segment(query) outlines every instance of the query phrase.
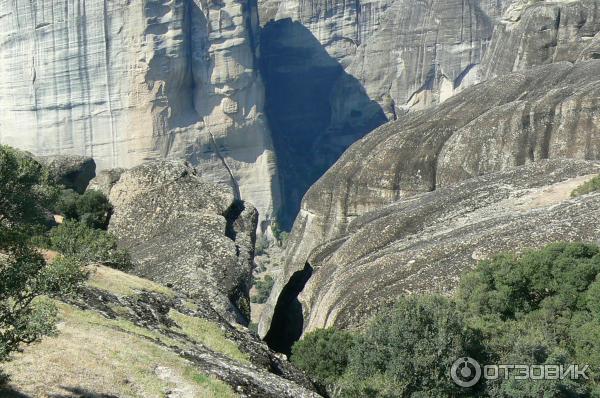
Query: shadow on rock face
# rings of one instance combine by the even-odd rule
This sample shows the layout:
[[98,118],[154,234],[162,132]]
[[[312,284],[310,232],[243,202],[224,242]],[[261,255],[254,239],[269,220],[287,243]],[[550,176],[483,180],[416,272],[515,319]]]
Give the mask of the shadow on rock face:
[[294,273],[280,294],[275,308],[273,318],[270,329],[264,340],[272,350],[285,354],[289,356],[291,352],[292,345],[301,337],[304,323],[302,306],[298,299],[299,295],[312,275],[314,269],[306,262],[304,269]]
[[10,388],[0,388],[0,397],[7,398],[31,398],[30,396],[14,390]]
[[300,23],[287,19],[267,23],[261,32],[261,60],[260,67],[266,90],[266,110],[278,159],[278,165],[281,176],[284,208],[279,220],[283,229],[289,229],[299,209],[302,198],[308,189],[340,156],[350,145],[387,120],[379,104],[369,98],[360,82],[345,72],[341,64],[331,57],[309,30]]

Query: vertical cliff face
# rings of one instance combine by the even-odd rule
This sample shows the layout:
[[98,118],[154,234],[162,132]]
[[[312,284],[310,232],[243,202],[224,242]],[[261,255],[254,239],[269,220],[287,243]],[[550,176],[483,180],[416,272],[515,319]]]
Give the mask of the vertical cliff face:
[[496,22],[513,0],[429,0],[416,2],[412,0],[371,0],[361,1],[283,0],[279,2],[264,0],[261,4],[263,21],[288,18],[299,21],[307,27],[332,57],[339,61],[346,71],[363,84],[369,96],[381,105],[390,119],[395,118],[397,112],[415,108],[419,109],[441,102],[454,94],[467,76],[474,76],[474,70],[481,61],[491,39]]
[[339,157],[349,146],[380,125],[411,110],[423,109],[444,101],[479,80],[478,67],[488,47],[497,20],[511,0],[360,0],[351,2],[314,0],[262,0],[260,4],[263,29],[261,37],[261,69],[267,92],[266,108],[278,157],[286,161],[278,167],[283,177],[283,196],[287,207],[283,218],[289,226],[299,210],[302,197],[307,190]]
[[20,0],[0,2],[0,70],[4,78],[0,86],[0,141],[42,155],[65,153],[86,155],[94,158],[100,169],[133,166],[147,160],[164,157],[183,158],[198,164],[206,177],[232,185],[239,196],[255,204],[266,222],[278,205],[278,182],[269,129],[263,115],[264,89],[256,67],[256,54],[258,17],[256,7],[250,3],[234,0],[215,2],[195,0],[101,1],[64,0],[32,2]]
[[502,17],[494,33],[492,44],[482,63],[481,78],[486,80],[503,74],[527,69],[533,66],[563,61],[571,61],[600,58],[599,34],[600,28],[600,9],[596,0],[561,1],[531,1],[519,0],[513,2]]

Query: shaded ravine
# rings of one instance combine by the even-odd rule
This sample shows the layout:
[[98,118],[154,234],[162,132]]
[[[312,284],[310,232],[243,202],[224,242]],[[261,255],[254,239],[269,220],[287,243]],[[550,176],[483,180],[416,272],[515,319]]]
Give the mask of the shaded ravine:
[[282,186],[283,208],[278,217],[279,226],[288,231],[300,209],[300,202],[307,191],[338,159],[349,146],[388,120],[378,103],[370,99],[360,81],[345,72],[343,66],[335,59],[330,56],[322,45],[305,26],[288,18],[267,23],[261,33],[261,46],[260,69],[265,86],[266,96],[265,110],[272,134]]

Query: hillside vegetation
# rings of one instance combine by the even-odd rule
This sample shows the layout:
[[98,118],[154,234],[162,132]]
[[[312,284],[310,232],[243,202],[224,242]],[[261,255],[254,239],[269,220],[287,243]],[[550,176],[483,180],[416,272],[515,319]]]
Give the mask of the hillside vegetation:
[[[449,298],[431,294],[416,295],[403,298],[393,307],[378,314],[364,332],[352,333],[330,329],[311,332],[294,346],[292,361],[326,386],[334,397],[444,397],[454,396],[517,397],[597,397],[600,391],[600,248],[595,245],[579,243],[556,243],[539,250],[531,250],[519,255],[506,253],[480,263],[475,270],[464,277],[456,294]],[[475,359],[481,364],[573,365],[589,366],[588,379],[534,380],[519,380],[514,370],[506,380],[482,381],[470,388],[458,387],[450,377],[450,369],[455,360],[467,356]]]

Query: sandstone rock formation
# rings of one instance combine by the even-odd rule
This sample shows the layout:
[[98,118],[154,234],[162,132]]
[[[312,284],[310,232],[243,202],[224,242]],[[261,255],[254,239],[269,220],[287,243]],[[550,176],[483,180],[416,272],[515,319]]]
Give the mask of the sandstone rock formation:
[[256,7],[238,0],[212,2],[187,0],[79,1],[69,0],[32,2],[19,0],[0,3],[0,72],[4,78],[0,86],[0,142],[28,150],[37,155],[74,154],[93,157],[100,169],[134,166],[148,160],[166,157],[185,159],[201,167],[206,177],[233,186],[238,196],[255,204],[264,220],[268,220],[278,204],[278,185],[270,134],[263,113],[264,90],[255,64],[258,26]]
[[393,120],[410,109],[422,109],[445,100],[478,80],[477,70],[491,39],[496,21],[509,1],[474,0],[470,1],[456,0],[383,0],[354,2],[309,0],[269,0],[260,3],[261,19],[265,26],[261,35],[261,69],[266,87],[266,110],[271,127],[283,183],[283,195],[286,206],[284,218],[295,217],[303,194],[339,157],[348,146],[387,120]]
[[594,38],[600,31],[600,11],[596,0],[559,1],[541,1],[519,0],[512,3],[495,29],[491,45],[482,62],[479,79],[485,80],[514,71],[527,69],[533,66],[565,61],[574,62],[581,59],[592,59],[598,52],[597,42]]
[[96,166],[95,162],[92,158],[72,155],[73,156],[55,156],[35,157],[39,162],[46,166],[54,179],[56,183],[60,184],[79,193],[84,193],[91,180],[96,176]]
[[147,163],[124,172],[110,189],[108,196],[114,208],[108,229],[119,238],[120,244],[131,252],[135,264],[134,273],[210,302],[213,308],[229,320],[247,324],[249,317],[249,302],[248,293],[251,283],[257,215],[255,208],[246,202],[239,201],[229,188],[209,182],[202,177],[199,171],[181,161],[157,161]]
[[311,274],[298,298],[280,295],[271,328],[265,339],[274,347],[285,346],[287,336],[329,326],[349,328],[363,325],[382,307],[392,305],[399,296],[421,291],[448,293],[456,287],[461,275],[474,267],[477,261],[503,251],[517,251],[558,241],[600,242],[600,230],[596,226],[600,218],[600,194],[596,193],[574,199],[569,196],[575,188],[600,172],[600,162],[565,160],[551,160],[537,162],[505,171],[471,179],[459,184],[402,200],[355,218],[337,238],[316,247],[306,261],[304,272],[308,269]]
[[575,64],[559,63],[502,76],[466,90],[434,108],[414,113],[379,128],[352,146],[342,157],[306,194],[300,214],[296,220],[288,248],[285,277],[276,284],[268,306],[263,312],[260,329],[263,336],[268,332],[274,307],[281,292],[295,275],[302,280],[307,273],[306,262],[316,247],[344,236],[356,218],[419,193],[450,186],[466,179],[550,158],[600,159],[599,134],[598,94],[600,85],[600,61],[592,60]]

